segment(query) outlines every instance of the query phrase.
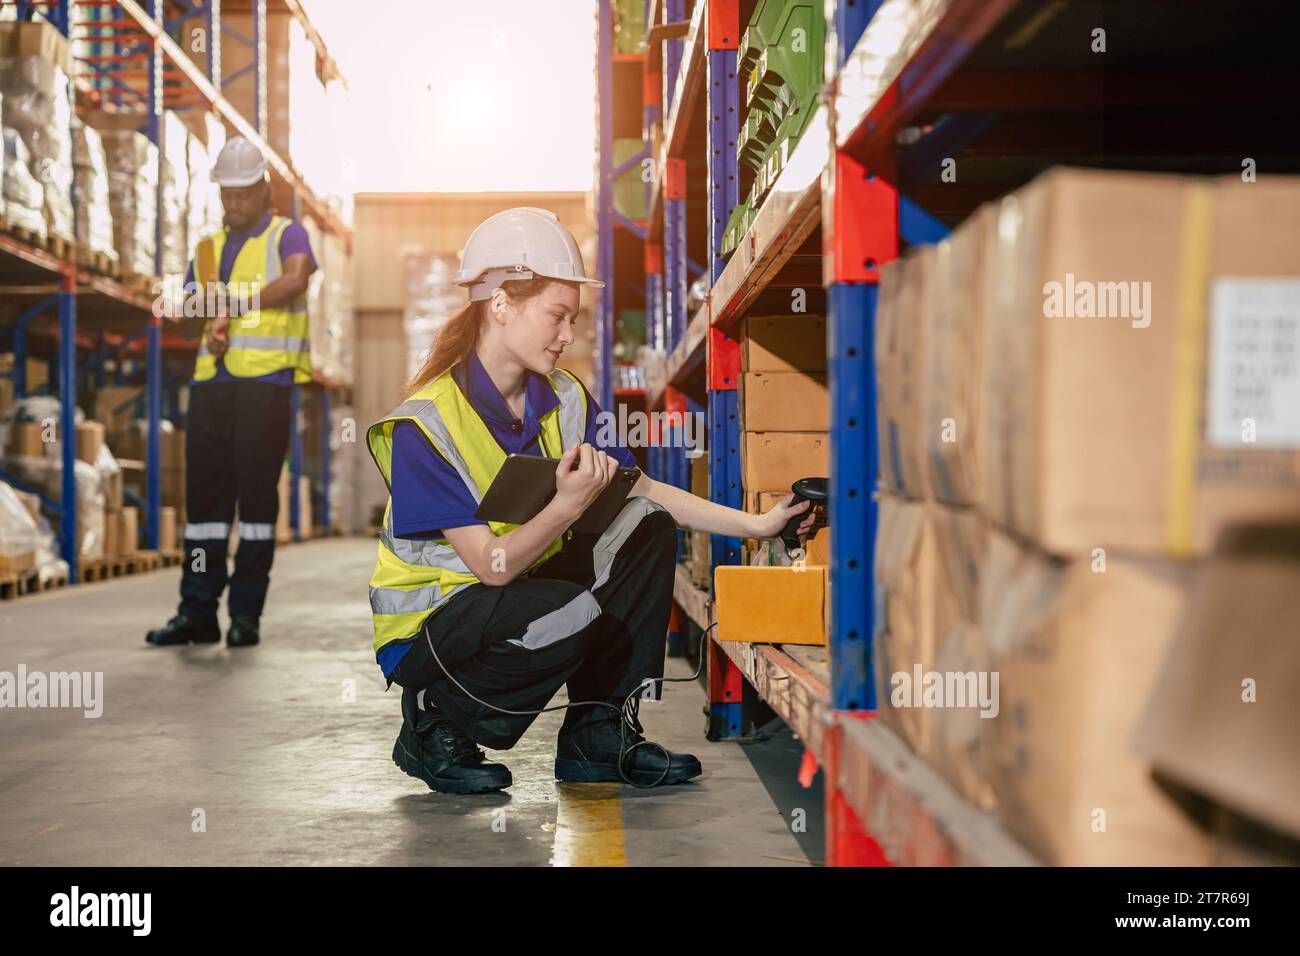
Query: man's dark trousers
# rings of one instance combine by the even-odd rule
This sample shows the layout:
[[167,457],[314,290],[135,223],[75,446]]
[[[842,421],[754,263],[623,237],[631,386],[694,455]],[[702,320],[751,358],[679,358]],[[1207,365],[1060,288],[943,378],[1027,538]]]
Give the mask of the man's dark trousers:
[[278,483],[288,443],[291,388],[267,382],[214,382],[191,386],[186,447],[186,517],[180,611],[192,620],[215,625],[220,597],[226,586],[228,540],[237,511],[239,519],[239,542],[229,586],[228,610],[232,616],[260,616],[264,606],[275,548],[275,527],[279,510]]

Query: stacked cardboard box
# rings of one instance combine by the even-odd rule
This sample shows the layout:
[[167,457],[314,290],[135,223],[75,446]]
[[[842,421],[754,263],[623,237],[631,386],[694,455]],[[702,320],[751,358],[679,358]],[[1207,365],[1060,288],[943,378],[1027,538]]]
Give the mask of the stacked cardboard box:
[[[1139,719],[1176,636],[1192,621],[1193,582],[1219,533],[1241,522],[1276,522],[1300,518],[1300,422],[1293,397],[1300,378],[1276,357],[1300,351],[1294,316],[1300,305],[1300,258],[1281,224],[1300,216],[1300,182],[1219,180],[1059,170],[969,218],[949,239],[883,269],[877,344],[883,498],[877,554],[876,685],[881,716],[976,805],[999,808],[1010,829],[1052,863],[1198,863],[1210,860],[1210,839],[1151,778],[1151,764],[1132,747]],[[994,689],[989,707],[957,706],[943,696],[943,681],[965,676]]]
[[[826,373],[826,333],[824,316],[789,315],[747,318],[743,336],[739,397],[741,437],[741,458],[746,510],[754,514],[766,510],[790,493],[792,484],[800,478],[829,475],[828,400]],[[747,550],[762,548],[762,542],[752,542]]]

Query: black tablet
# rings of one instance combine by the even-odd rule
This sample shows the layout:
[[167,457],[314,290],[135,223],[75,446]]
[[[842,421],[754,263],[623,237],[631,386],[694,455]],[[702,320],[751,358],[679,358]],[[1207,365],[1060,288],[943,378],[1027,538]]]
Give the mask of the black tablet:
[[[523,524],[535,517],[557,493],[555,475],[560,459],[532,455],[510,454],[474,513],[481,520]],[[620,467],[612,481],[571,527],[573,531],[599,534],[607,528],[619,512],[641,473],[639,468]]]

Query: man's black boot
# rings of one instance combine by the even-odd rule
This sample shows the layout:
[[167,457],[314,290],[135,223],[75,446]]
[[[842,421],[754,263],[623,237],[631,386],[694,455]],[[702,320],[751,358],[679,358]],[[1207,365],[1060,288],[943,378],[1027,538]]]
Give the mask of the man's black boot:
[[485,755],[470,738],[456,728],[451,720],[426,699],[422,709],[419,691],[403,689],[402,701],[403,723],[393,750],[394,763],[406,773],[423,781],[432,790],[445,793],[466,794],[492,791],[510,786],[512,782],[510,771],[503,764],[486,762]]
[[[639,700],[634,698],[629,716],[632,726],[628,726],[621,715],[608,708],[598,707],[581,708],[585,713],[572,722],[567,721],[559,736],[555,766],[555,779],[566,782],[629,782],[642,787],[679,783],[697,776],[703,771],[695,755],[669,752],[657,744],[646,741],[638,716]],[[624,701],[620,698],[609,701],[620,707]]]
[[161,646],[213,643],[220,641],[220,627],[215,623],[207,624],[197,621],[182,614],[177,614],[164,627],[151,630],[146,634],[146,643]]
[[251,615],[234,615],[232,619],[231,627],[227,633],[226,642],[228,647],[243,647],[256,645],[260,642],[259,617]]

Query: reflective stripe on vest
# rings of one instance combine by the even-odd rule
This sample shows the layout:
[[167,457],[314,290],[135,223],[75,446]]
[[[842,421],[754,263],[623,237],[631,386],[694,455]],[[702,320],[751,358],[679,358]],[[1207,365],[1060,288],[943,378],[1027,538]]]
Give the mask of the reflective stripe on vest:
[[[391,496],[379,536],[378,559],[370,584],[375,649],[418,634],[425,620],[463,589],[479,582],[446,538],[423,540],[399,538],[394,534]],[[391,485],[392,429],[400,421],[414,422],[434,448],[456,471],[475,501],[479,503],[507,456],[448,370],[368,430],[368,446],[387,484]],[[582,442],[586,425],[586,396],[580,384],[568,373],[558,369],[547,378],[560,401],[557,407],[542,417],[541,424],[548,445],[566,447]],[[564,535],[556,539],[530,566],[529,572],[563,547]],[[498,536],[508,533],[519,525],[488,521],[488,528]]]
[[[295,384],[309,382],[312,376],[311,363],[310,327],[304,295],[287,307],[261,309],[249,315],[234,317],[230,322],[228,347],[223,357],[225,368],[232,376],[244,378],[256,377],[293,368]],[[282,264],[279,252],[280,238],[292,220],[273,215],[271,222],[261,235],[248,238],[236,255],[227,284],[236,291],[251,288],[261,289],[282,276]],[[206,325],[196,359],[194,381],[204,381],[216,375],[216,360],[206,346]],[[213,262],[220,263],[228,232],[224,229],[211,239]],[[191,264],[197,281],[202,284],[219,280],[219,276],[204,275],[197,257]]]

